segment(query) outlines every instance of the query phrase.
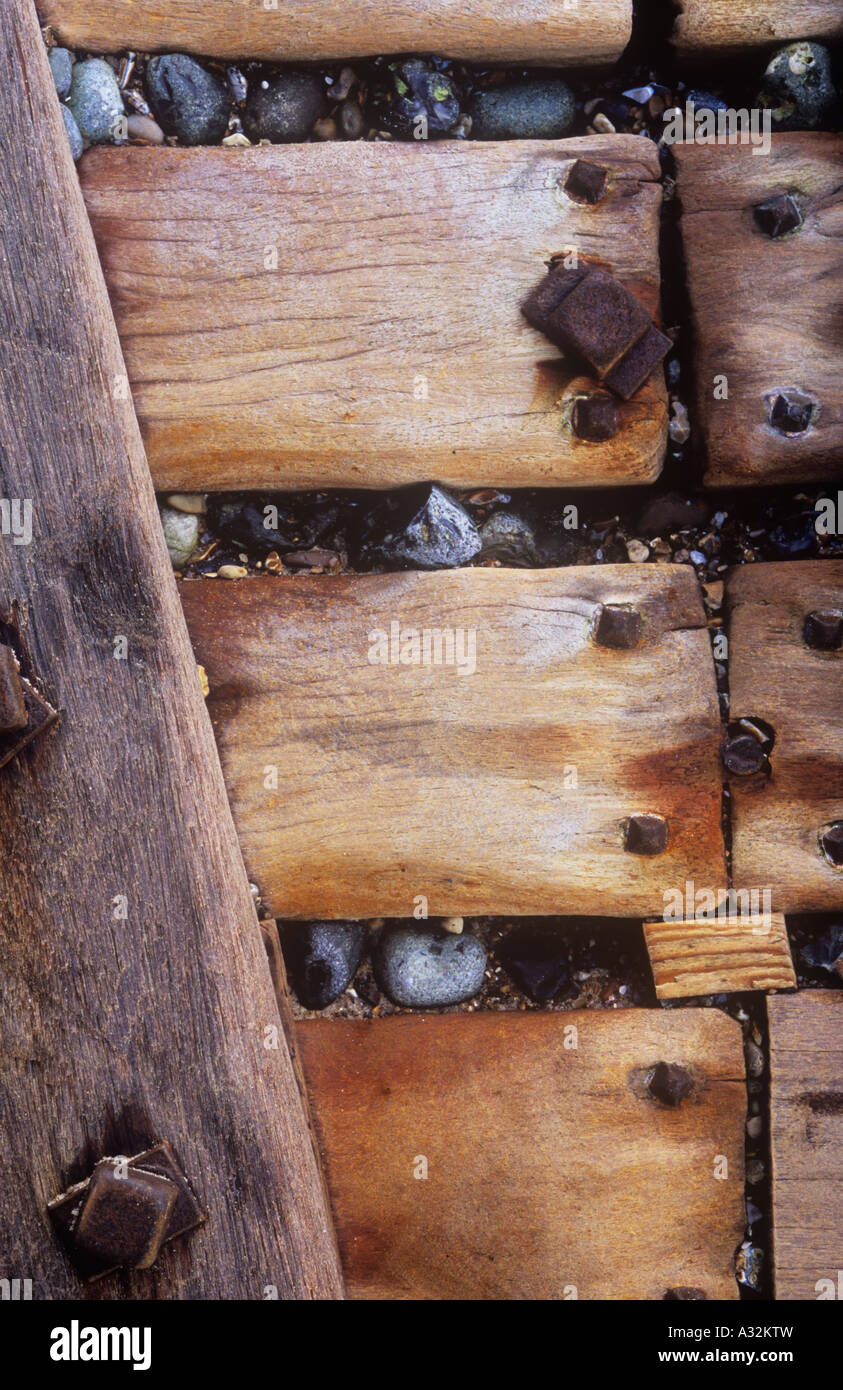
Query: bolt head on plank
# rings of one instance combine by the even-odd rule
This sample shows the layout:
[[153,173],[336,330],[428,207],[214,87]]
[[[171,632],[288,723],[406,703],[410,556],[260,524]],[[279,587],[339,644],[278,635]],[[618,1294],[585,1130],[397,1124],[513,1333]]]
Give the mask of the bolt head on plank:
[[564,192],[574,201],[591,205],[599,203],[605,194],[608,180],[608,170],[587,160],[577,159],[569,171],[564,184]]
[[562,301],[566,295],[572,291],[588,273],[587,267],[567,267],[560,263],[551,267],[546,276],[522,303],[522,313],[530,324],[543,333],[547,333],[547,324],[549,317]]
[[787,435],[801,434],[809,429],[815,418],[817,411],[817,402],[807,393],[797,388],[788,388],[771,394],[766,398],[769,423],[780,433]]
[[660,1061],[653,1068],[647,1077],[646,1086],[651,1097],[668,1106],[676,1107],[691,1094],[694,1088],[694,1080],[687,1068],[678,1064]]
[[803,640],[809,648],[822,651],[832,651],[840,649],[843,644],[843,610],[814,610],[806,616],[803,629]]
[[667,848],[669,840],[669,827],[666,818],[662,815],[650,813],[642,814],[638,813],[629,817],[625,824],[624,845],[626,852],[644,856],[653,856],[663,853]]
[[627,650],[636,647],[640,639],[641,629],[641,619],[639,611],[629,605],[606,604],[599,606],[595,616],[593,627],[593,638],[597,645],[618,650]]
[[606,395],[594,395],[577,397],[574,403],[571,420],[573,433],[578,438],[588,442],[606,442],[617,433],[619,425],[618,409],[613,399]]
[[760,231],[771,238],[776,239],[799,229],[803,224],[801,212],[794,198],[789,193],[773,197],[754,207],[753,212],[754,220]]
[[89,1182],[86,1196],[74,1232],[74,1246],[85,1257],[106,1266],[145,1269],[154,1263],[164,1239],[178,1193],[176,1185],[164,1176],[133,1170],[126,1161],[122,1167],[118,1161],[106,1159],[97,1164]]

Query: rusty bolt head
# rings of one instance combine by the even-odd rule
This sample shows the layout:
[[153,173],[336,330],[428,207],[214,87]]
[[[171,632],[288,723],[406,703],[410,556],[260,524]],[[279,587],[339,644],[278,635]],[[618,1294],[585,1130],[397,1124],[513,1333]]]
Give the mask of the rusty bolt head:
[[588,273],[588,267],[569,268],[561,264],[551,267],[548,273],[536,288],[531,292],[522,305],[522,312],[532,326],[549,336],[547,327],[549,317],[562,301]]
[[604,375],[641,337],[651,325],[650,315],[644,305],[617,280],[604,271],[592,270],[564,297],[548,319],[548,332],[557,335],[562,342],[579,353],[599,375]]
[[823,827],[819,833],[819,844],[821,852],[826,860],[832,867],[839,868],[843,867],[843,821],[835,821]]
[[663,1296],[663,1301],[705,1301],[707,1297],[706,1293],[701,1289],[697,1287],[687,1286],[677,1286],[667,1290]]
[[599,203],[605,194],[608,176],[607,169],[586,160],[578,159],[573,164],[565,180],[564,190],[568,197],[575,201],[592,205]]
[[593,638],[597,645],[613,649],[633,649],[640,640],[641,626],[640,612],[628,605],[612,604],[598,606],[593,624]]
[[737,776],[749,776],[764,770],[770,771],[769,756],[775,741],[775,732],[766,721],[752,717],[746,717],[731,722],[728,726],[722,752],[723,761],[728,771]]
[[78,1250],[86,1257],[109,1266],[144,1269],[154,1263],[166,1233],[178,1194],[177,1184],[157,1174],[137,1171],[124,1162],[106,1159],[97,1164],[89,1182],[86,1196],[74,1232],[74,1241]]
[[577,438],[590,442],[604,442],[612,438],[617,432],[619,425],[618,409],[613,399],[607,395],[594,395],[575,398],[571,419],[573,433]]
[[799,206],[790,194],[783,194],[771,198],[753,208],[754,220],[760,231],[774,239],[795,231],[802,227],[803,221]]
[[669,840],[669,827],[666,818],[658,814],[645,813],[631,815],[624,824],[624,847],[626,852],[644,856],[653,856],[664,852],[667,848]]
[[843,644],[843,610],[814,610],[806,616],[803,629],[803,639],[806,645],[815,650],[828,651],[839,650]]
[[624,400],[630,399],[642,386],[673,346],[671,339],[651,324],[642,336],[620,359],[604,377],[605,384]]
[[694,1080],[687,1068],[679,1064],[660,1061],[649,1071],[645,1084],[651,1097],[667,1106],[676,1107],[691,1094],[694,1088]]
[[809,429],[817,413],[817,404],[814,398],[798,388],[791,387],[769,394],[766,398],[769,423],[780,433],[787,435],[801,434]]
[[9,645],[0,645],[0,733],[10,733],[25,728],[28,722],[28,717],[18,663],[14,653]]

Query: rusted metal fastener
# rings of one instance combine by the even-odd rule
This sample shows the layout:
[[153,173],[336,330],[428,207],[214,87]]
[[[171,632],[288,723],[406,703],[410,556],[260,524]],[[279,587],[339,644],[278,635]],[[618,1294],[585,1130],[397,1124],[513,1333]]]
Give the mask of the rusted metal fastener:
[[760,231],[774,239],[781,237],[802,227],[803,220],[797,201],[789,194],[782,194],[771,198],[753,208],[754,220]]
[[111,1157],[98,1161],[90,1177],[51,1202],[47,1208],[53,1223],[79,1273],[89,1283],[119,1268],[147,1269],[155,1262],[162,1245],[202,1223],[206,1218],[168,1143],[163,1142],[131,1158]]
[[766,721],[753,717],[744,717],[731,722],[728,726],[722,752],[723,761],[728,771],[738,776],[750,776],[762,771],[770,771],[769,756],[775,742],[775,732]]
[[47,703],[31,682],[21,674],[19,664],[13,649],[7,644],[0,644],[0,769],[16,756],[38,735],[57,722],[59,713]]
[[769,423],[780,433],[791,435],[804,433],[810,428],[818,411],[818,405],[815,399],[799,388],[789,387],[778,392],[767,394],[766,401]]
[[571,418],[572,431],[577,438],[590,442],[604,442],[612,438],[617,432],[619,425],[618,409],[613,399],[606,395],[597,394],[575,398]]
[[843,644],[843,610],[814,610],[806,616],[803,628],[803,640],[808,647],[822,651],[831,651],[840,649]]
[[641,632],[641,615],[632,605],[607,604],[597,608],[593,622],[593,639],[597,645],[614,649],[631,649],[637,646]]
[[667,849],[669,841],[669,827],[667,819],[660,814],[646,813],[638,813],[628,817],[624,825],[624,848],[626,852],[646,856],[653,856],[662,853]]
[[677,1286],[667,1290],[663,1296],[663,1301],[705,1301],[707,1297],[706,1293],[700,1288],[691,1286]]
[[639,340],[627,351],[607,374],[603,382],[623,399],[628,400],[639,390],[673,345],[671,339],[651,324]]
[[608,180],[608,169],[586,160],[578,159],[572,165],[565,180],[564,190],[568,197],[575,201],[592,205],[599,203],[605,194]]
[[24,729],[29,721],[21,682],[20,669],[14,653],[9,646],[3,644],[0,648],[0,735]]
[[562,301],[588,273],[588,267],[571,268],[560,264],[552,266],[545,277],[522,304],[522,313],[531,325],[542,332],[546,331],[545,326],[549,317]]
[[818,839],[821,852],[829,864],[836,868],[843,868],[843,821],[835,821],[821,828]]
[[676,1107],[691,1094],[694,1088],[694,1078],[686,1067],[679,1064],[659,1061],[649,1072],[645,1080],[646,1088],[652,1098],[667,1106]]

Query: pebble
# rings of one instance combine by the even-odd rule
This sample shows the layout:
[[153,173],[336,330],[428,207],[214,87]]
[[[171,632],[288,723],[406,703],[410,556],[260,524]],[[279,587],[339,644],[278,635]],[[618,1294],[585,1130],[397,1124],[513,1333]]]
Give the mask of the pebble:
[[574,998],[579,992],[571,977],[568,943],[559,933],[530,927],[518,927],[509,931],[495,948],[495,954],[514,983],[533,1001],[543,1003],[559,997]]
[[[340,506],[315,494],[301,493],[292,498],[266,499],[266,503],[250,501],[213,500],[210,505],[211,517],[210,529],[222,538],[261,553],[276,551],[280,553],[308,550],[323,540],[335,526],[340,514]],[[275,506],[275,514],[267,515],[266,506]],[[264,521],[274,521],[276,525],[266,526]]]
[[526,521],[513,513],[499,511],[492,514],[481,527],[479,532],[484,557],[496,558],[506,565],[525,567],[538,565],[542,562],[533,530]]
[[295,994],[303,1007],[309,1010],[323,1010],[344,992],[351,983],[361,961],[367,938],[367,924],[359,922],[318,921],[307,923],[289,923],[281,931],[283,955]]
[[672,414],[669,423],[669,434],[671,441],[675,444],[685,444],[690,437],[691,427],[686,406],[676,398],[672,398],[671,403]]
[[441,919],[440,925],[443,931],[458,935],[462,933],[464,928],[464,919],[461,917],[449,917]]
[[83,151],[84,146],[82,137],[72,113],[67,106],[61,105],[61,111],[71,150],[74,161],[78,161]]
[[626,541],[626,547],[629,560],[633,563],[643,563],[650,559],[650,552],[649,547],[638,539],[632,539]]
[[317,120],[313,128],[313,134],[318,140],[325,141],[333,140],[337,138],[337,124],[333,117],[328,116]]
[[180,569],[186,564],[196,547],[199,539],[199,519],[195,516],[165,506],[160,509],[165,541],[174,569]]
[[702,500],[692,500],[676,492],[670,492],[654,499],[646,505],[639,517],[637,529],[645,535],[658,536],[667,535],[680,530],[693,528],[705,524],[710,514],[710,505]]
[[186,54],[174,53],[154,57],[148,64],[146,78],[146,93],[156,118],[167,134],[177,136],[182,144],[192,146],[219,143],[227,131],[230,113],[230,99],[226,82]]
[[244,565],[224,564],[217,571],[218,577],[225,580],[240,580],[246,577],[248,572]]
[[124,112],[122,97],[115,73],[107,62],[102,59],[95,58],[74,64],[69,97],[69,106],[82,137],[93,144],[112,142],[121,135],[121,125]]
[[265,82],[253,82],[243,115],[244,132],[254,141],[265,139],[273,143],[301,142],[307,139],[317,122],[328,114],[328,103],[324,81],[313,72],[285,71]]
[[343,102],[338,113],[340,130],[345,139],[358,139],[366,132],[366,122],[365,117],[358,103],[353,98]]
[[834,923],[825,931],[802,944],[799,948],[799,957],[812,970],[819,970],[843,977],[843,923]]
[[63,100],[69,95],[72,80],[73,56],[67,48],[53,48],[48,51],[48,60],[59,98]]
[[830,51],[818,43],[800,41],[786,46],[774,54],[764,73],[763,88],[757,99],[757,105],[771,110],[773,131],[816,129],[835,120],[838,100],[832,77]]
[[200,493],[188,494],[177,493],[166,496],[166,505],[178,511],[194,515],[204,515],[207,509],[205,495]]
[[487,960],[486,951],[480,940],[470,933],[452,934],[433,928],[420,929],[409,927],[395,926],[385,928],[380,935],[373,956],[375,975],[382,990],[397,1005],[404,1007],[432,1007],[456,1004],[474,996],[483,984]]
[[444,136],[450,133],[461,115],[460,94],[453,79],[434,65],[420,58],[411,58],[404,61],[388,63],[389,80],[386,89],[375,93],[372,108],[372,121],[378,128],[403,138],[420,140]]
[[524,139],[552,139],[560,137],[570,128],[576,113],[576,102],[572,92],[565,82],[557,78],[531,78],[476,93],[471,106],[472,137],[481,140]]
[[470,561],[481,549],[482,543],[477,528],[466,510],[441,488],[434,484],[419,484],[400,490],[384,501],[365,521],[363,534],[355,539],[358,562],[361,566],[382,565],[389,568],[432,569],[457,567]]
[[162,145],[165,138],[163,130],[153,118],[137,113],[133,113],[128,116],[126,124],[128,137],[133,140],[138,140],[151,145]]

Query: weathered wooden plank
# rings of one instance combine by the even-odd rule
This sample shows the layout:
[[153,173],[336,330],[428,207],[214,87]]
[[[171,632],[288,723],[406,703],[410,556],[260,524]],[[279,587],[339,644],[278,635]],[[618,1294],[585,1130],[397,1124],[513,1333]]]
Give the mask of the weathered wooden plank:
[[659,999],[674,998],[739,991],[788,989],[797,986],[784,918],[781,914],[771,914],[766,918],[738,915],[709,919],[698,918],[681,921],[651,921],[642,924],[653,973],[656,994]]
[[776,733],[770,760],[771,772],[731,778],[733,870],[735,888],[771,890],[773,908],[781,911],[828,910],[843,904],[843,867],[835,867],[821,852],[818,837],[821,828],[843,819],[843,754],[839,735],[843,710],[843,651],[810,649],[803,639],[805,617],[812,611],[843,610],[843,560],[750,565],[733,571],[727,579],[726,604],[729,640],[731,718],[752,717],[764,719]]
[[835,991],[804,991],[793,997],[773,997],[768,1000],[771,1080],[771,1147],[772,1155],[775,1291],[778,1300],[840,1299],[843,1252],[843,994]]
[[[627,565],[538,571],[477,569],[450,572],[182,583],[180,591],[198,660],[209,674],[210,709],[244,857],[270,911],[281,917],[411,916],[416,895],[426,896],[430,915],[583,912],[624,915],[661,912],[667,887],[726,885],[720,820],[719,720],[710,647],[697,586],[690,569]],[[413,631],[455,634],[450,663],[419,664],[383,664],[371,658],[398,656],[374,638]],[[641,641],[630,651],[599,646],[591,634],[600,605],[628,604],[641,613]],[[668,818],[667,851],[649,856],[624,850],[626,818],[652,812]]]
[[474,0],[392,0],[375,12],[365,0],[347,0],[339,7],[330,0],[311,0],[305,17],[297,0],[168,0],[165,6],[151,6],[138,0],[42,0],[41,12],[64,42],[100,53],[124,48],[157,51],[174,49],[224,58],[273,59],[286,62],[435,50],[440,54],[473,61],[506,61],[548,64],[586,64],[615,61],[629,40],[632,22],[632,0],[499,0],[492,10]]
[[840,38],[843,33],[843,13],[837,0],[801,0],[795,5],[792,0],[742,0],[738,5],[732,0],[677,0],[679,10],[672,39],[683,56],[696,52],[709,55],[736,52],[775,42],[810,38],[825,40]]
[[263,1047],[265,1029],[281,1023],[132,409],[119,388],[126,372],[31,0],[10,0],[0,29],[0,186],[0,483],[5,498],[31,501],[32,542],[0,541],[0,601],[4,630],[62,719],[0,774],[0,995],[0,1183],[4,1196],[0,1276],[32,1279],[34,1298],[75,1298],[82,1290],[46,1219],[46,1204],[105,1155],[132,1155],[162,1140],[170,1140],[209,1217],[199,1231],[167,1246],[151,1271],[103,1279],[90,1296],[102,1298],[261,1298],[272,1283],[281,1297],[340,1296],[342,1277],[288,1051]]
[[[696,403],[707,454],[706,482],[712,485],[799,482],[843,477],[843,349],[837,323],[833,286],[843,274],[843,194],[839,174],[843,151],[843,136],[821,133],[773,134],[770,156],[757,155],[754,146],[687,143],[674,146],[696,347]],[[792,194],[804,220],[799,232],[772,239],[755,224],[753,207],[779,194]],[[816,416],[805,431],[784,434],[769,421],[771,407],[779,393],[794,388],[816,405]],[[724,376],[728,397],[722,400]]]
[[[743,1135],[745,1100],[740,1032],[736,1024],[718,1011],[689,1009],[670,1012],[639,1010],[567,1014],[406,1016],[372,1021],[312,1020],[295,1026],[322,1147],[349,1292],[355,1298],[540,1299],[661,1299],[673,1287],[699,1288],[709,1300],[737,1297],[732,1261],[743,1232]],[[644,1082],[649,1069],[659,1061],[679,1063],[695,1077],[696,1090],[675,1109],[650,1099]]]
[[[83,188],[112,298],[153,477],[158,488],[384,486],[433,477],[459,485],[495,482],[503,485],[643,483],[658,475],[664,453],[666,410],[662,369],[621,409],[618,433],[605,443],[575,439],[569,422],[574,397],[595,388],[520,314],[521,301],[544,275],[548,259],[570,247],[609,266],[655,314],[659,295],[658,223],[661,192],[656,147],[631,135],[546,142],[390,144],[365,142],[249,149],[93,149],[82,162]],[[560,185],[579,156],[595,160],[612,171],[609,192],[595,208],[569,199]]]

